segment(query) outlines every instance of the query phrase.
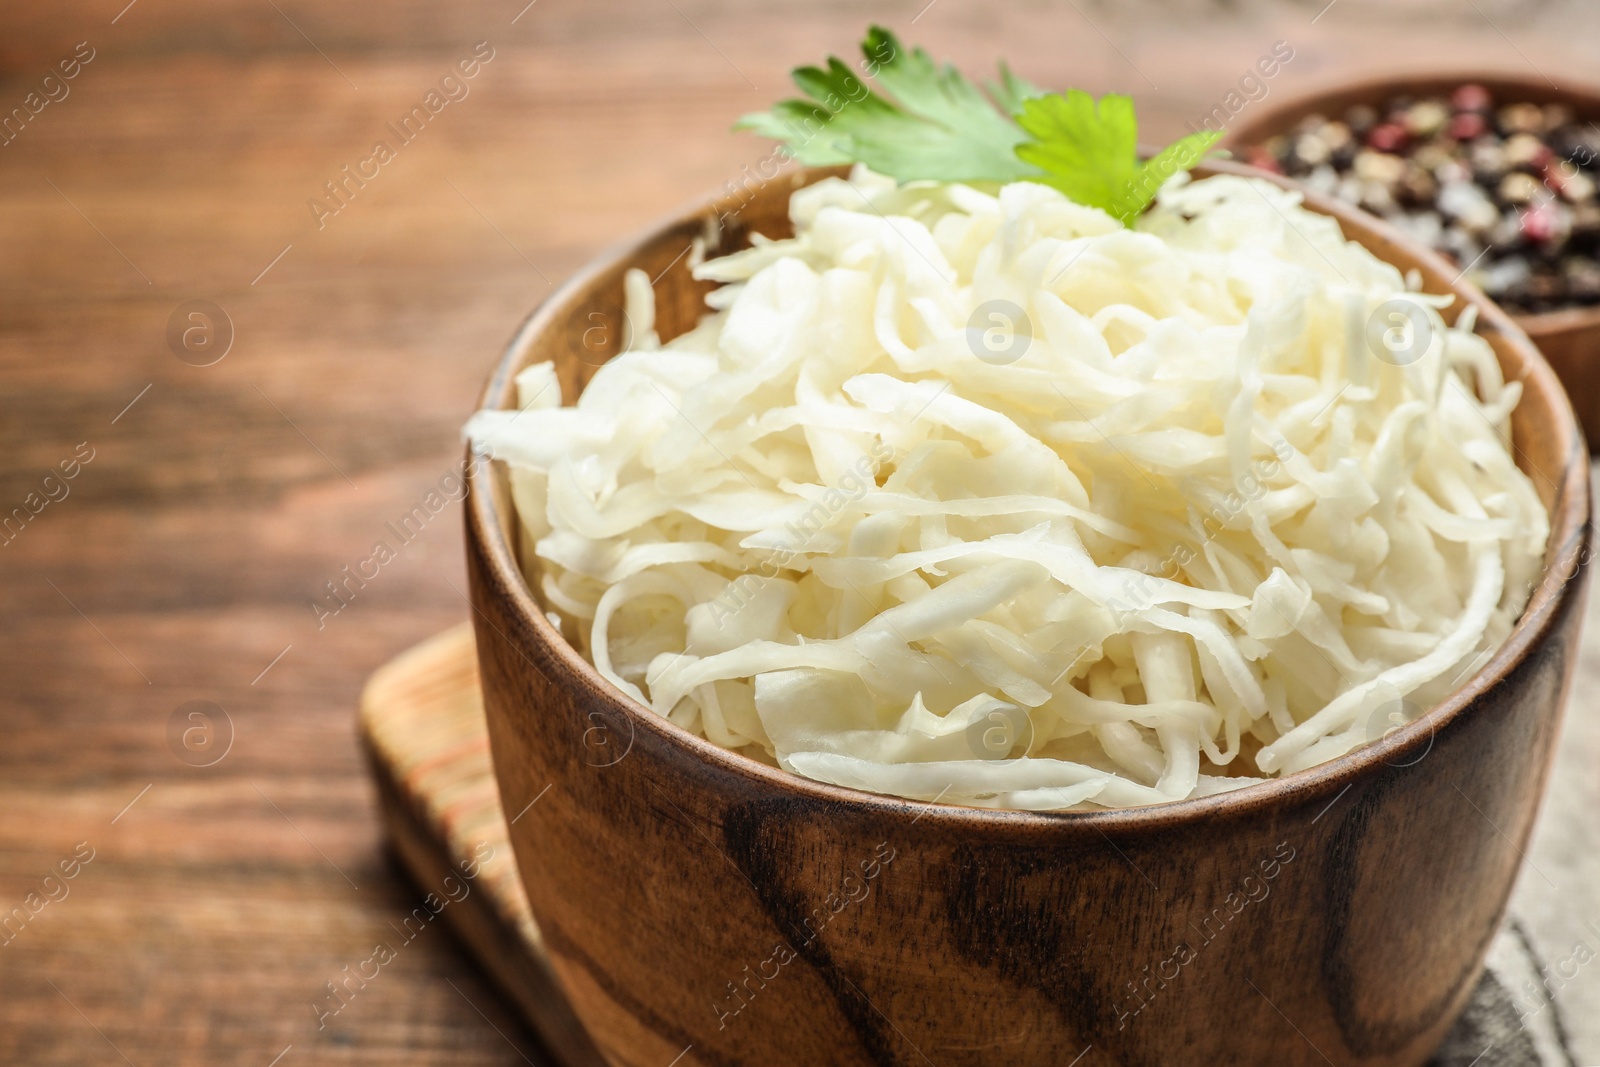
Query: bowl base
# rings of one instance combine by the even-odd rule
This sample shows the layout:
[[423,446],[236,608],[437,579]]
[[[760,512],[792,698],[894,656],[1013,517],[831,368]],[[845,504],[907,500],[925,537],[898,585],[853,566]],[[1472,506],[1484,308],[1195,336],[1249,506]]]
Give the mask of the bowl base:
[[[602,1067],[606,1063],[569,1007],[552,974],[512,855],[507,821],[492,770],[471,626],[463,624],[423,642],[375,672],[361,697],[361,733],[378,789],[383,819],[397,857],[421,890],[445,899],[446,879],[454,876],[468,891],[445,904],[440,914],[534,1032],[551,1067]],[[1513,918],[1495,939],[1489,965],[1469,1005],[1429,1067],[1565,1067],[1570,1063],[1557,1010],[1536,982],[1521,982],[1542,972]]]

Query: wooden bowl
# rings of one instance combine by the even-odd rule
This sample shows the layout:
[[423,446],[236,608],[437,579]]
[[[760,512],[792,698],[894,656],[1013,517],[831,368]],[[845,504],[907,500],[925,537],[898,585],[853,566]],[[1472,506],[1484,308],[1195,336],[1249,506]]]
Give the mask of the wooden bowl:
[[[1271,1064],[1422,1065],[1464,1005],[1505,907],[1545,782],[1579,635],[1589,533],[1588,469],[1581,435],[1557,379],[1514,323],[1432,254],[1356,211],[1311,196],[1309,202],[1382,257],[1479,308],[1480,328],[1526,393],[1514,421],[1515,449],[1553,515],[1549,560],[1525,616],[1492,662],[1440,706],[1382,741],[1319,767],[1223,795],[1139,809],[1057,814],[972,809],[911,801],[823,785],[746,759],[681,730],[611,687],[558,633],[519,570],[508,482],[498,463],[473,471],[467,507],[468,563],[493,760],[529,900],[572,1005],[611,1063],[628,1067],[865,1065]],[[556,292],[524,325],[487,387],[484,405],[511,406],[515,371],[533,361],[553,360],[569,404],[619,340],[622,272],[633,265],[657,277],[659,327],[670,338],[696,321],[706,287],[690,279],[684,249],[709,232],[714,252],[742,247],[751,232],[787,236],[787,195],[821,170],[706,206],[605,255]]]
[[[1291,131],[1300,120],[1317,113],[1336,119],[1349,107],[1360,104],[1379,107],[1396,95],[1443,95],[1468,82],[1484,85],[1498,103],[1561,103],[1570,107],[1577,118],[1600,122],[1600,87],[1514,74],[1487,75],[1480,71],[1366,80],[1308,93],[1246,111],[1242,123],[1230,129],[1221,146],[1236,152],[1263,144],[1268,138]],[[1600,305],[1513,316],[1565,385],[1590,445],[1600,447]]]

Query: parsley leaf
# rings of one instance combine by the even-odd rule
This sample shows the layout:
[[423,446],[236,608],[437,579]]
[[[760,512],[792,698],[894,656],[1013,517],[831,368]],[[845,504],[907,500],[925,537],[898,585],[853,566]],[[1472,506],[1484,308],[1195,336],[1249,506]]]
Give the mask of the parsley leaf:
[[[1128,225],[1145,209],[1167,177],[1197,164],[1222,134],[1208,130],[1181,138],[1144,163],[1138,159],[1137,128],[1131,97],[1111,93],[1097,99],[1081,90],[1050,94],[1016,76],[1002,62],[999,83],[988,83],[988,96],[951,66],[939,66],[920,48],[908,51],[890,31],[874,25],[863,42],[859,73],[834,56],[825,67],[797,67],[792,78],[808,99],[783,100],[767,111],[743,116],[735,126],[779,140],[789,156],[810,167],[857,162],[900,181],[929,180],[1000,183],[1027,180],[1052,186],[1077,203],[1102,209]],[[874,77],[885,91],[881,94],[866,85]]]
[[[1038,173],[1016,157],[1015,146],[1027,136],[973,84],[950,66],[938,67],[922,49],[907,50],[889,30],[872,26],[863,44],[862,72],[877,79],[889,97],[867,88],[866,80],[837,58],[829,57],[827,68],[803,67],[792,72],[796,84],[810,99],[784,100],[769,111],[744,116],[734,128],[754,131],[784,142],[791,156],[805,165],[823,165],[856,162],[899,180],[1015,181]],[[996,95],[1010,105],[1040,91],[1003,69]]]
[[1142,213],[1164,181],[1178,171],[1191,169],[1222,134],[1206,130],[1175,142],[1143,164],[1137,155],[1137,124],[1131,97],[1108,93],[1097,101],[1088,93],[1074,89],[1064,93],[1026,99],[1016,120],[1032,138],[1015,149],[1020,159],[1038,166],[1045,174],[1035,180],[1056,188],[1073,201],[1102,209],[1127,224]]
[[989,83],[987,87],[991,95],[999,106],[1008,114],[1014,116],[1021,110],[1023,102],[1028,98],[1046,95],[1044,90],[1013,74],[1003,59],[999,64],[1001,79],[999,83]]
[[1019,157],[1046,172],[1041,181],[1056,188],[1073,201],[1111,211],[1119,204],[1122,187],[1136,174],[1138,163],[1136,154],[1137,126],[1130,97],[1107,95],[1098,104],[1091,95],[1076,88],[1065,93],[1026,100],[1018,119],[1023,129],[1035,139],[1016,148]]

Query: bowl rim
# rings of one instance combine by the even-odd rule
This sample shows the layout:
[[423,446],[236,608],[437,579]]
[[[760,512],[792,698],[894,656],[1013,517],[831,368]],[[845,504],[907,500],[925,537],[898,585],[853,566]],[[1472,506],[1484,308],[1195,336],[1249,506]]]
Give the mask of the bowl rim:
[[[779,794],[943,824],[1058,833],[1072,826],[1121,832],[1170,830],[1176,823],[1217,822],[1344,793],[1359,780],[1386,767],[1413,766],[1429,753],[1436,734],[1456,721],[1481,697],[1504,682],[1543,642],[1586,578],[1592,529],[1588,452],[1567,395],[1542,355],[1508,314],[1457,275],[1443,289],[1479,311],[1478,333],[1501,333],[1526,368],[1520,379],[1551,400],[1551,435],[1567,442],[1562,470],[1542,473],[1556,488],[1545,560],[1527,606],[1505,641],[1475,673],[1421,716],[1385,737],[1315,766],[1213,795],[1131,807],[1067,811],[1040,811],[977,807],[900,797],[816,781],[729,750],[682,728],[615,688],[558,632],[536,600],[503,530],[490,475],[493,463],[475,462],[467,445],[466,551],[476,551],[489,573],[482,594],[499,598],[562,674],[548,675],[550,683],[587,690],[636,729],[650,731],[674,753]],[[478,410],[509,407],[513,382],[537,336],[559,324],[562,305],[672,230],[702,229],[705,218],[735,210],[743,203],[731,196],[697,202],[596,255],[540,302],[511,339],[480,394]],[[1230,174],[1259,178],[1301,194],[1308,208],[1334,218],[1347,233],[1351,224],[1403,249],[1437,278],[1450,278],[1453,266],[1386,223],[1350,205],[1305,190],[1287,178],[1228,160],[1210,160],[1195,170],[1203,176]],[[840,172],[840,168],[817,168],[780,175],[762,188],[788,183],[793,188]],[[527,660],[528,654],[504,631],[500,635]]]
[[[1486,86],[1493,94],[1521,94],[1529,102],[1546,103],[1561,101],[1572,104],[1580,117],[1585,114],[1600,122],[1600,83],[1558,75],[1553,78],[1519,71],[1446,67],[1408,75],[1374,74],[1345,81],[1330,81],[1304,89],[1259,109],[1235,127],[1228,127],[1218,147],[1235,152],[1260,145],[1268,138],[1286,132],[1299,118],[1371,97],[1413,93],[1442,93],[1468,83]],[[1530,337],[1541,338],[1591,328],[1600,323],[1600,305],[1572,306],[1512,316]]]

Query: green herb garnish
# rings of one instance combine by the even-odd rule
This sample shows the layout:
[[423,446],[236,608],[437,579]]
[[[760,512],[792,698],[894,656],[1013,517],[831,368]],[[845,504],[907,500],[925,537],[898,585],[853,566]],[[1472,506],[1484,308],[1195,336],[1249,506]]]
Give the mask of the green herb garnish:
[[[1013,74],[1001,63],[999,83],[989,83],[987,95],[948,64],[940,68],[921,48],[907,50],[889,30],[874,26],[867,32],[859,73],[837,57],[829,57],[826,68],[803,66],[793,71],[794,82],[809,99],[786,99],[767,111],[745,116],[734,126],[780,140],[787,154],[805,165],[822,166],[857,162],[900,181],[1014,182],[1023,179],[1049,185],[1078,203],[1103,209],[1127,225],[1146,209],[1165,178],[1196,165],[1221,134],[1207,130],[1184,137],[1145,162],[1138,158],[1136,120],[1131,97],[1110,93],[1097,100],[1087,92],[1047,93]],[[885,92],[869,89],[865,79],[875,79]]]

